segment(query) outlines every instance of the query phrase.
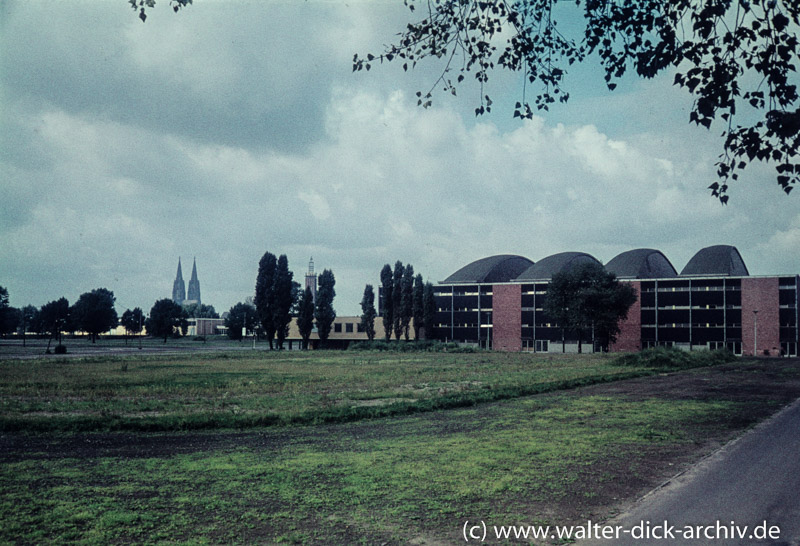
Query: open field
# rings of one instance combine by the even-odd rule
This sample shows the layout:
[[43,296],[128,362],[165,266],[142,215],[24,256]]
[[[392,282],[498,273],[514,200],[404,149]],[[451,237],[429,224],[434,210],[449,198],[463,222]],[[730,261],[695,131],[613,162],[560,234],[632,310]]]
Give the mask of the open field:
[[339,421],[460,406],[653,373],[642,367],[619,367],[607,356],[540,356],[529,354],[479,353],[289,352],[239,351],[196,354],[25,360],[0,360],[0,430],[173,430]]
[[[447,410],[342,423],[261,428],[247,431],[38,433],[0,432],[0,543],[116,543],[165,542],[183,543],[456,544],[465,520],[483,520],[488,524],[568,524],[603,518],[800,395],[800,360],[747,361],[636,378]],[[278,364],[266,358],[209,359],[202,369],[174,367],[169,373],[184,382],[182,389],[201,388],[203,382],[179,377],[193,371],[230,382],[247,377],[292,375],[286,385],[347,394],[341,399],[353,400],[347,381],[355,381],[372,395],[389,390],[409,370],[420,370],[427,383],[453,383],[460,374],[491,383],[506,375],[528,382],[533,376],[525,368],[539,368],[543,378],[581,373],[581,367],[611,367],[610,361],[581,358],[548,360],[528,355],[385,355],[380,365],[352,361],[378,359],[378,355],[325,354],[325,365],[336,371],[320,384],[313,380],[323,364],[299,359]],[[102,378],[113,378],[117,395],[128,396],[142,386],[122,375],[154,362],[129,362],[127,372],[120,372],[120,362],[75,362],[71,380],[64,381],[65,402]],[[14,362],[1,380],[21,388],[23,373]],[[144,368],[155,386],[166,380],[164,368]],[[105,366],[92,381],[81,381],[77,376],[93,365]],[[229,375],[207,375],[225,365],[235,372]],[[360,374],[344,371],[362,365]],[[195,363],[169,359],[175,365]],[[405,378],[401,384],[423,384]],[[60,393],[50,381],[50,393]],[[323,382],[337,387],[322,390]]]

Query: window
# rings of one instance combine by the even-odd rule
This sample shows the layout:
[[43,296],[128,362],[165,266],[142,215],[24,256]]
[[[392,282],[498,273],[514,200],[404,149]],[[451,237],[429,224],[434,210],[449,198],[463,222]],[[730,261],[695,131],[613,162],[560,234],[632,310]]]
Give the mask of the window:
[[340,323],[335,323],[334,326],[334,332],[337,333],[341,333],[342,331],[342,324]]
[[346,323],[345,325],[345,329],[346,333],[352,333],[353,331],[353,323]]

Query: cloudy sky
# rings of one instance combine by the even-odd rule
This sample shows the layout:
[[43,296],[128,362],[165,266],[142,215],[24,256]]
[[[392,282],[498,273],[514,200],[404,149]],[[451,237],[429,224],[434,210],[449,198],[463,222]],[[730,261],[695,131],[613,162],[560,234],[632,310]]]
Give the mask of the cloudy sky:
[[521,254],[535,261],[558,251],[585,251],[605,262],[629,248],[658,247],[680,271],[697,249],[716,243],[737,246],[753,274],[800,273],[800,195],[785,198],[768,168],[751,168],[725,208],[708,194],[723,128],[700,129],[687,124],[690,99],[671,86],[671,74],[651,81],[625,80],[615,92],[607,92],[596,69],[582,67],[569,76],[570,103],[525,123],[511,119],[522,88],[515,76],[496,74],[487,89],[496,101],[491,116],[474,117],[480,90],[466,84],[455,98],[439,93],[428,111],[416,106],[415,91],[429,89],[438,74],[434,65],[406,74],[396,65],[352,74],[353,53],[378,52],[410,19],[402,0],[202,0],[176,14],[161,0],[143,24],[125,0],[90,1],[15,0],[0,2],[0,285],[8,288],[13,306],[40,305],[64,295],[73,303],[81,293],[101,286],[114,291],[120,312],[138,305],[147,311],[157,299],[170,296],[178,259],[182,258],[186,283],[196,256],[203,300],[222,312],[253,294],[258,261],[265,251],[287,255],[296,279],[301,280],[312,255],[318,271],[331,268],[337,278],[335,307],[340,315],[357,314],[365,283],[377,284],[380,268],[399,259],[435,283],[472,260],[499,253]]

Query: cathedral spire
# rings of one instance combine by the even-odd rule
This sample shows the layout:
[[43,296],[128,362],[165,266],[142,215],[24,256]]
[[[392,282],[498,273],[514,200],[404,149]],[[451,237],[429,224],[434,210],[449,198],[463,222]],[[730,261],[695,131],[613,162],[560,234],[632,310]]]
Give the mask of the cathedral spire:
[[187,298],[186,299],[194,303],[201,304],[200,286],[197,274],[196,263],[196,257],[193,261],[193,265],[191,278],[189,282]]
[[172,299],[176,304],[182,305],[186,297],[185,286],[182,274],[181,261],[179,256],[179,261],[175,280],[173,284]]

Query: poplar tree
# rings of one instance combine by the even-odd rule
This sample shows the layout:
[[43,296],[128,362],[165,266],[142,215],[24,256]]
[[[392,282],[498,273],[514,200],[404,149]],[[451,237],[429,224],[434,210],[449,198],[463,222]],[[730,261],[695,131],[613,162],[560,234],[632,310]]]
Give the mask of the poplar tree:
[[393,315],[392,328],[394,332],[395,339],[399,340],[402,333],[402,283],[404,268],[402,262],[398,260],[395,264],[393,275],[393,287],[392,291],[393,311]]
[[313,294],[310,287],[306,286],[299,299],[298,308],[297,324],[300,335],[303,341],[303,348],[308,349],[310,336],[313,330],[315,307]]
[[321,345],[325,345],[334,321],[336,317],[336,313],[333,307],[333,302],[335,295],[335,278],[332,271],[325,269],[319,276],[315,313],[315,318]]
[[361,324],[367,336],[369,341],[373,341],[375,334],[375,328],[374,323],[376,315],[377,315],[374,304],[374,290],[372,284],[366,284],[361,304],[362,313],[361,318]]
[[394,316],[393,295],[393,275],[391,265],[385,264],[382,269],[380,276],[382,288],[382,319],[387,343],[391,338],[392,333]]
[[259,268],[256,282],[254,303],[258,314],[259,319],[269,343],[270,349],[273,349],[273,339],[275,334],[276,328],[274,321],[275,295],[273,288],[277,261],[275,256],[267,251],[262,257],[259,263]]
[[437,311],[433,286],[431,282],[426,282],[424,288],[423,305],[424,309],[423,313],[424,317],[425,337],[427,339],[432,339],[434,336],[434,329],[436,322],[436,311]]
[[286,255],[282,254],[277,261],[272,290],[274,295],[272,312],[273,316],[273,324],[275,328],[277,339],[277,349],[283,349],[283,344],[288,334],[289,324],[291,321],[291,309],[294,303],[293,296],[293,274],[288,267],[288,260]]
[[413,314],[413,297],[414,275],[413,265],[409,264],[405,266],[402,279],[401,308],[401,327],[405,340],[409,341],[409,332],[410,324]]
[[414,335],[415,340],[420,340],[420,331],[423,326],[425,326],[424,307],[424,282],[421,274],[417,274],[414,284],[413,293],[413,313]]

